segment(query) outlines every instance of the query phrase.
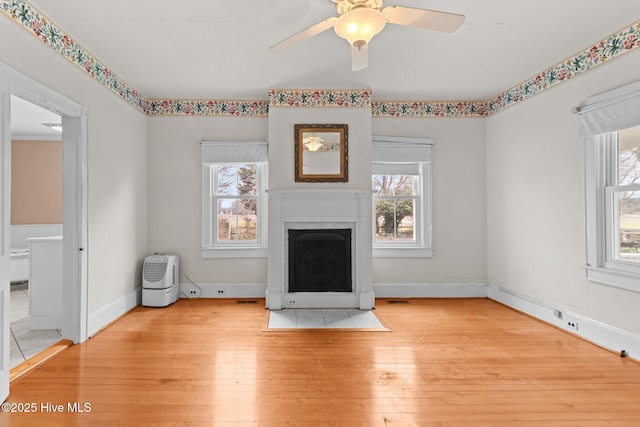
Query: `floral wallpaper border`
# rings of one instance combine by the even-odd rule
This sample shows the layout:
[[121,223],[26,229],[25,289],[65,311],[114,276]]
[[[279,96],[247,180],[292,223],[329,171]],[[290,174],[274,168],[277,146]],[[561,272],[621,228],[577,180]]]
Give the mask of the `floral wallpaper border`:
[[367,108],[371,107],[371,90],[284,90],[274,89],[269,91],[269,106],[276,107],[363,107]]
[[147,101],[147,106],[145,113],[149,115],[176,115],[199,116],[245,116],[266,117],[268,114],[268,102],[259,100],[238,101],[224,100],[181,100],[169,99],[165,100],[157,99],[151,99]]
[[144,97],[25,0],[0,0],[0,11],[51,48],[83,70],[90,76],[137,109],[148,115],[225,116],[249,116],[262,117],[267,116],[269,106],[280,107],[290,106],[305,107],[342,107],[371,108],[374,117],[485,117],[522,101],[640,47],[640,21],[611,35],[568,59],[547,69],[518,85],[511,88],[487,101],[445,101],[441,102],[419,101],[372,101],[370,90],[269,90],[269,101],[259,100],[233,101],[217,100],[148,99]]
[[83,47],[35,8],[24,0],[0,0],[0,10],[6,15],[51,48],[83,70],[93,78],[139,110],[146,112],[147,108],[147,100],[133,88],[92,55]]
[[372,104],[372,113],[374,117],[479,117],[484,117],[488,115],[487,106],[486,102],[461,101],[441,102],[429,102],[411,101],[403,102],[395,101],[378,102],[374,101]]
[[487,101],[488,107],[488,114],[492,114],[529,98],[559,84],[567,81],[615,58],[640,47],[640,20],[628,27],[617,32],[562,62],[543,71],[535,76]]

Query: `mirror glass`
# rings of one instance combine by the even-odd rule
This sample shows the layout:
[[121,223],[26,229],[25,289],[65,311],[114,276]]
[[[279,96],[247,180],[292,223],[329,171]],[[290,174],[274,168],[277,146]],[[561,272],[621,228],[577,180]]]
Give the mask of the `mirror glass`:
[[348,125],[330,125],[295,125],[295,182],[347,182],[347,143]]

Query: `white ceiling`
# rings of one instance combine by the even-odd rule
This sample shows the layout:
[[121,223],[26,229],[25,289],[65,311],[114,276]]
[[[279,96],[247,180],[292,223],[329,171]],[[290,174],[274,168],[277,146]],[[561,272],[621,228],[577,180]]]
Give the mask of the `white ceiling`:
[[61,124],[61,117],[58,115],[15,96],[11,96],[11,125],[10,127],[12,140],[61,140],[61,132],[44,125],[47,124]]
[[453,12],[466,15],[465,24],[454,34],[439,33],[408,27],[389,25],[371,41],[369,68],[356,72],[350,71],[350,49],[348,43],[329,30],[280,54],[271,53],[268,48],[288,36],[337,13],[332,0],[186,0],[178,1],[138,0],[113,0],[106,2],[79,0],[28,0],[102,62],[147,98],[225,99],[229,100],[266,99],[268,89],[371,89],[375,100],[485,101],[637,21],[640,16],[640,0],[385,0],[384,6],[396,5]]

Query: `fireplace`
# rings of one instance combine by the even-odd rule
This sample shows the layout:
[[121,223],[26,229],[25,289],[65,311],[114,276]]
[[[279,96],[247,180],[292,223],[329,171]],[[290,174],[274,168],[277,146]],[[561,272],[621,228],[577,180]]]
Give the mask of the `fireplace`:
[[371,211],[372,205],[372,191],[352,189],[319,189],[315,190],[281,189],[269,191],[269,269],[266,299],[267,309],[278,310],[285,308],[350,308],[373,309],[375,299],[371,277],[372,231]]
[[289,272],[288,289],[289,293],[302,292],[352,292],[351,263],[351,229],[288,229],[288,248]]

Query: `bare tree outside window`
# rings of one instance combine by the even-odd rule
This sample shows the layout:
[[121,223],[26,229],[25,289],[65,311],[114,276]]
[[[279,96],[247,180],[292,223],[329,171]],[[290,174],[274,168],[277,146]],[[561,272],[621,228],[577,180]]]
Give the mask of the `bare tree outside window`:
[[416,176],[410,175],[373,175],[373,183],[375,206],[375,216],[376,240],[415,241],[414,216],[416,195],[415,190],[415,184]]
[[[619,253],[619,260],[634,262],[640,262],[640,192],[630,188],[629,191],[619,191],[615,193],[615,202],[618,212],[618,224],[619,244],[615,251]],[[618,132],[617,169],[617,185],[622,187],[640,184],[640,127],[635,127]]]
[[257,164],[229,164],[227,165],[217,165],[215,193],[217,211],[217,237],[219,241],[231,241],[235,240],[246,241],[257,241]]

